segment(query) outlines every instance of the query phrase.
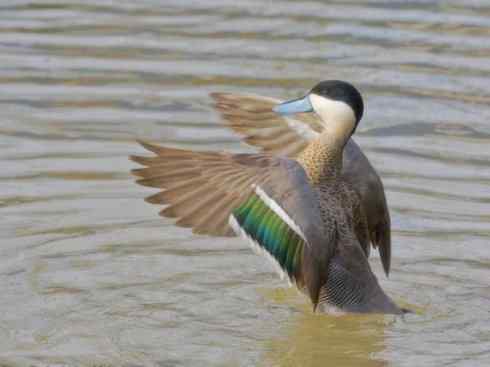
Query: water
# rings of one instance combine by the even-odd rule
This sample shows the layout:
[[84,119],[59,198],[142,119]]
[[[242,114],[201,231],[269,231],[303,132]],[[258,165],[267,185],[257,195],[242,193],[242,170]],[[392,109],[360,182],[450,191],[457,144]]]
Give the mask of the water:
[[[41,1],[3,0],[0,6],[0,290],[0,365],[11,366],[351,366],[488,366],[490,362],[490,149],[490,3],[486,1],[340,1],[328,3],[308,1],[125,1],[93,0]],[[208,95],[209,91],[247,92],[282,98],[296,97],[320,79],[347,79],[361,87],[368,109],[355,137],[384,179],[393,221],[392,276],[384,278],[377,255],[370,261],[385,290],[400,303],[418,311],[404,318],[353,316],[337,318],[312,314],[306,299],[279,280],[267,262],[253,254],[244,242],[195,236],[157,216],[158,209],[141,200],[152,191],[134,184],[128,172],[134,166],[126,156],[144,151],[134,142],[138,138],[194,149],[249,151],[232,132],[223,127]]]

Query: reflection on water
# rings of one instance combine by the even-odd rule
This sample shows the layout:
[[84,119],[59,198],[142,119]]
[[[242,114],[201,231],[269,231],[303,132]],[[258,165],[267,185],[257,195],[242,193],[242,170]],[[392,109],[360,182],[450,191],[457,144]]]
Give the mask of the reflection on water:
[[[349,315],[341,317],[331,317],[324,315],[314,314],[302,304],[296,313],[279,328],[279,335],[274,337],[265,343],[265,351],[263,365],[268,366],[286,367],[293,366],[316,367],[327,365],[351,367],[363,366],[374,367],[382,367],[390,365],[385,361],[375,356],[385,348],[385,328],[390,317]],[[292,297],[287,295],[292,291],[276,290],[273,298],[279,302],[293,302]]]
[[[0,2],[0,349],[0,365],[15,366],[71,365],[138,366],[325,366],[489,366],[490,360],[489,270],[490,206],[490,107],[490,7],[487,1],[472,0],[424,1],[265,1],[97,0],[8,0]],[[304,297],[286,289],[274,272],[241,241],[196,236],[157,216],[158,209],[143,202],[150,190],[135,185],[128,171],[135,166],[127,160],[130,154],[145,154],[135,142],[137,138],[194,149],[250,151],[232,132],[224,128],[208,94],[219,91],[259,94],[287,99],[300,95],[319,79],[347,79],[359,87],[366,99],[366,113],[355,137],[383,178],[391,211],[393,230],[392,274],[385,279],[377,256],[369,260],[384,289],[398,302],[421,311],[401,319],[370,317],[332,317],[313,315]]]

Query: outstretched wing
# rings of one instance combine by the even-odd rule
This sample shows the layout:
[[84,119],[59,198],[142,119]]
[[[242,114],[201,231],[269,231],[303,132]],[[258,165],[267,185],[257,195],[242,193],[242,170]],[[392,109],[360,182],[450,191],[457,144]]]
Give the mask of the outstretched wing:
[[[264,152],[271,154],[287,156],[293,158],[299,155],[309,143],[315,137],[323,130],[321,123],[314,114],[298,114],[293,118],[281,116],[273,112],[272,108],[282,101],[271,98],[254,95],[223,93],[212,93],[211,97],[215,100],[215,106],[221,115],[225,124],[244,137],[244,141],[251,145],[259,148]],[[377,173],[354,140],[350,139],[344,151],[343,172],[344,178],[358,194],[368,221],[369,239],[373,246],[378,247],[385,272],[389,274],[391,254],[391,240],[390,217],[385,197],[383,185]]]
[[133,175],[140,177],[136,183],[163,190],[146,198],[146,202],[167,206],[159,214],[165,217],[177,218],[176,225],[183,227],[191,227],[194,233],[221,236],[231,236],[236,235],[229,226],[228,221],[231,211],[250,195],[253,190],[252,185],[259,183],[267,178],[269,174],[267,168],[278,164],[269,157],[257,154],[234,154],[211,152],[196,152],[154,145],[149,143],[141,142],[142,146],[156,155],[152,157],[130,156],[132,160],[146,167],[132,170]]
[[176,225],[193,228],[193,232],[217,235],[232,235],[230,228],[251,240],[254,245],[270,256],[283,272],[300,288],[305,288],[313,302],[317,305],[320,289],[326,282],[328,262],[333,255],[335,247],[334,237],[334,222],[330,224],[321,218],[316,191],[311,188],[304,170],[296,161],[259,154],[233,154],[213,152],[195,152],[141,143],[145,148],[155,153],[154,157],[131,156],[132,160],[147,167],[133,170],[132,173],[141,178],[137,182],[143,185],[159,188],[163,191],[146,198],[149,203],[167,205],[159,214],[177,219]]
[[300,114],[298,119],[282,116],[272,111],[273,107],[282,101],[271,98],[253,95],[218,93],[211,93],[212,97],[215,101],[215,107],[220,113],[225,124],[244,137],[244,141],[253,146],[257,146],[264,152],[269,154],[293,157],[297,156],[309,143],[314,138],[321,132],[322,128],[320,121],[312,114]]

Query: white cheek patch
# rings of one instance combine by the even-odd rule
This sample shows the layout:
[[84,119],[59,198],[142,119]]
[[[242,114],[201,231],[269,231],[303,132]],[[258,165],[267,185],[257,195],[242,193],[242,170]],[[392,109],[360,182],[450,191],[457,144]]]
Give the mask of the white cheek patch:
[[341,129],[350,132],[354,129],[356,121],[355,113],[351,107],[346,102],[332,100],[313,93],[309,95],[310,102],[314,110],[320,117],[324,123],[330,127],[337,129]]

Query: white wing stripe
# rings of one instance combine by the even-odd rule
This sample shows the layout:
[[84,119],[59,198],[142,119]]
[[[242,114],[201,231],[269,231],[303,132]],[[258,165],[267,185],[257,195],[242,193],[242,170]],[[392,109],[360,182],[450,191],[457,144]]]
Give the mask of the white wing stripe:
[[282,208],[271,198],[257,185],[255,187],[255,192],[264,203],[273,211],[292,229],[307,243],[306,237],[303,232],[300,228]]

